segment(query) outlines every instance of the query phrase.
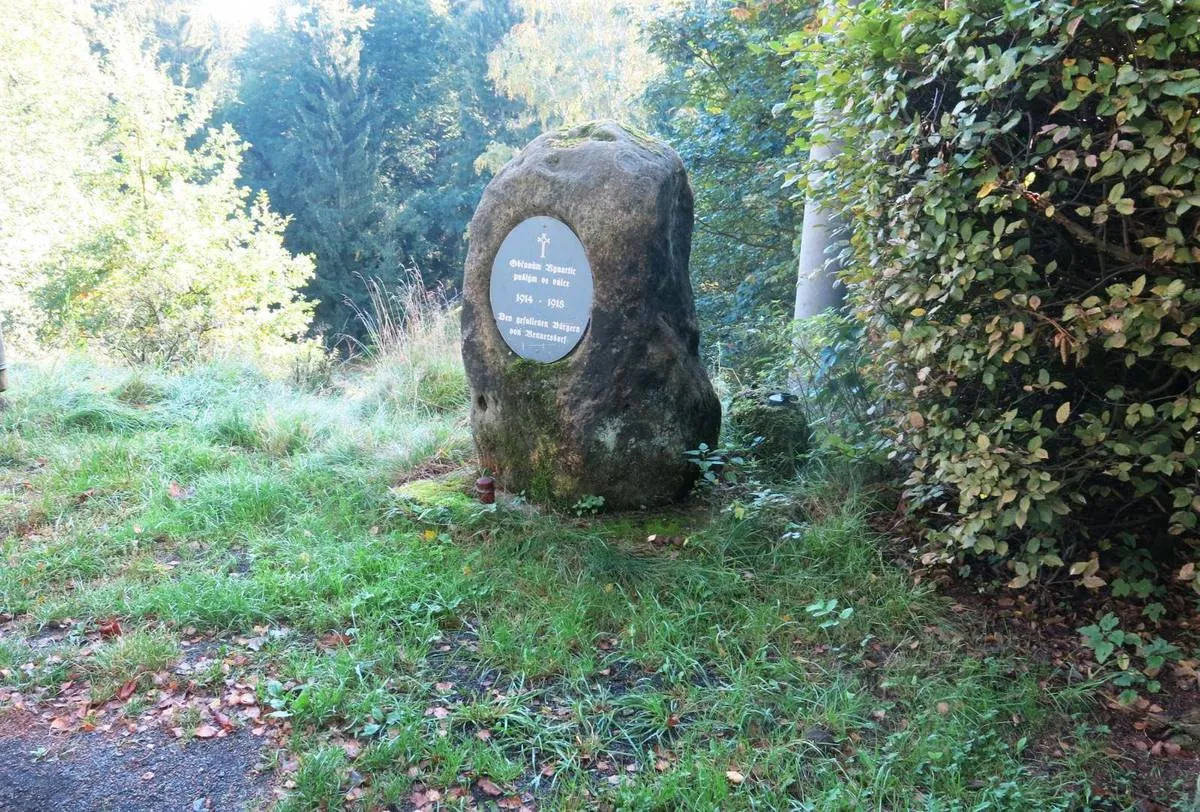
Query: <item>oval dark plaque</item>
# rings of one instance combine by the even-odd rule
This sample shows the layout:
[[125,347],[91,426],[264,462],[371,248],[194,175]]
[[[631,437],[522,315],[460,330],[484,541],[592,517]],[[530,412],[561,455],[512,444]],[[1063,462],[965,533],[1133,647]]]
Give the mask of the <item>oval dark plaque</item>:
[[548,363],[562,359],[575,348],[587,330],[593,298],[593,279],[589,262],[581,241],[565,223],[549,216],[537,216],[522,221],[504,239],[493,262],[490,283],[490,301],[497,328],[509,347],[522,358]]

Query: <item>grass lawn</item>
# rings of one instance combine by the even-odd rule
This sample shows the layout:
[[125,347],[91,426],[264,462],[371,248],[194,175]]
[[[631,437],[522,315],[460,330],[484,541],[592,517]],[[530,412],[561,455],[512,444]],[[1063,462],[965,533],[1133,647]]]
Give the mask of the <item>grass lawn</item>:
[[[512,501],[487,509],[475,503],[460,376],[438,364],[367,371],[328,394],[305,393],[239,368],[211,367],[174,377],[62,364],[14,370],[11,407],[0,415],[0,707],[21,703],[68,731],[154,724],[201,748],[241,728],[264,741],[280,810],[480,807],[559,809],[1120,809],[1133,802],[1155,764],[1115,754],[1097,712],[1096,682],[1066,680],[1050,668],[989,645],[970,618],[894,563],[868,522],[871,505],[849,475],[823,470],[786,487],[786,498],[747,495],[736,507],[706,499],[666,512],[589,516],[549,513]],[[1195,787],[1178,780],[1173,800],[1182,807]]]

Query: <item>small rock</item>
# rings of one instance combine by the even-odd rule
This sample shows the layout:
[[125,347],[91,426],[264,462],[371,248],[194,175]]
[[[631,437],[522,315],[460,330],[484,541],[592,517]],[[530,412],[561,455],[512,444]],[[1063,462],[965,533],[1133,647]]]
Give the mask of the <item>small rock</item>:
[[837,743],[832,733],[822,726],[819,725],[808,728],[803,735],[804,740],[819,746],[832,746]]

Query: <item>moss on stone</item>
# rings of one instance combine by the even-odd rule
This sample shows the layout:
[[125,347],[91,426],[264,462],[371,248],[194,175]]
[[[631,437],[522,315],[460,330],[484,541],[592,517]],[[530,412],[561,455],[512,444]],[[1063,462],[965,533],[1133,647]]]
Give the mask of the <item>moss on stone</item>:
[[398,496],[433,506],[458,507],[473,504],[473,500],[464,492],[468,484],[460,477],[415,480],[398,486],[393,491]]
[[479,506],[471,491],[474,482],[460,474],[442,478],[424,479],[416,480],[402,484],[392,489],[392,494],[398,499],[418,505],[424,509],[432,508],[444,511],[446,516],[455,521],[464,521],[475,513]]
[[729,428],[736,442],[751,449],[750,456],[778,475],[793,476],[803,464],[810,444],[810,428],[803,410],[795,397],[787,394],[753,390],[735,395],[729,410]]
[[504,430],[495,424],[489,425],[481,432],[481,446],[493,452],[497,458],[508,461],[508,469],[495,472],[502,483],[511,490],[524,491],[533,501],[557,504],[570,503],[576,487],[576,480],[563,470],[562,431],[557,403],[558,391],[569,369],[569,359],[547,364],[518,358],[503,370],[503,383],[507,413],[503,422]]
[[606,137],[603,128],[607,126],[615,126],[640,145],[659,154],[669,154],[669,150],[664,143],[645,132],[629,125],[613,121],[591,121],[578,125],[560,130],[552,137],[551,144],[557,148],[570,148],[589,141],[612,141],[617,139]]

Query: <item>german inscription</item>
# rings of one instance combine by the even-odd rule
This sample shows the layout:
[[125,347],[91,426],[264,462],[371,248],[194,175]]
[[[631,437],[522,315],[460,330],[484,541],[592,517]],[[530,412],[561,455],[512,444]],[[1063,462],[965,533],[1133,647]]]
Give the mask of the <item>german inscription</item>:
[[497,328],[507,345],[522,358],[548,363],[562,359],[578,345],[589,324],[593,298],[593,279],[590,265],[581,241],[565,223],[549,216],[537,216],[522,221],[504,239],[493,263],[490,284],[490,301]]

